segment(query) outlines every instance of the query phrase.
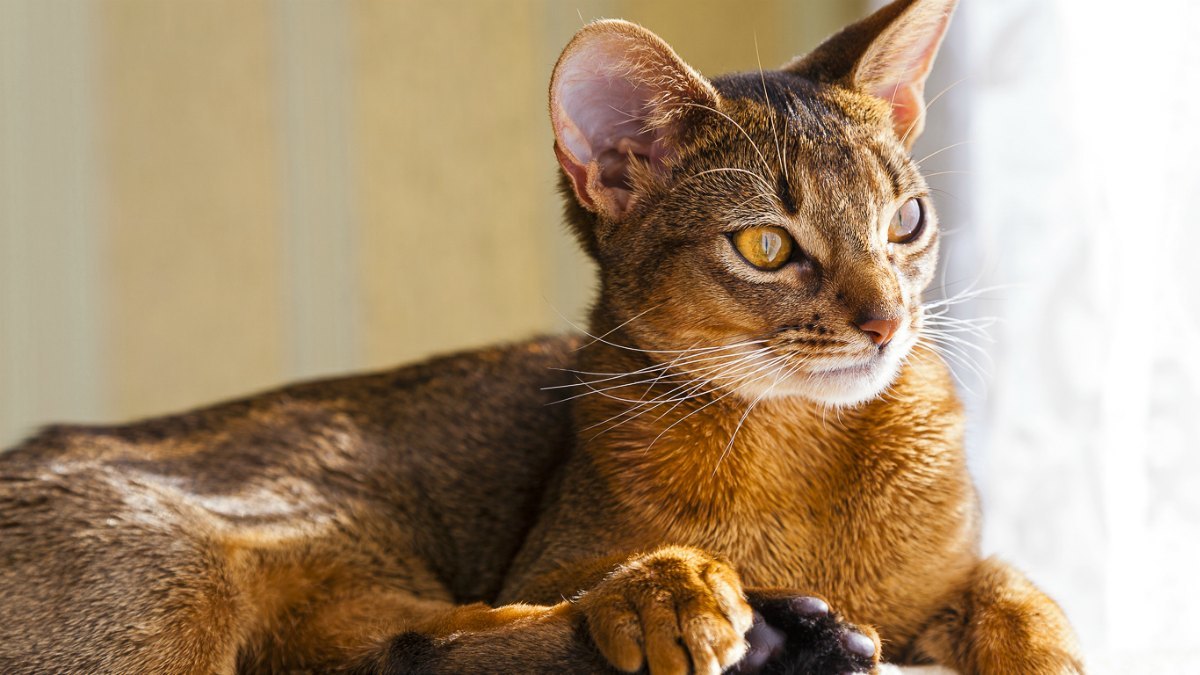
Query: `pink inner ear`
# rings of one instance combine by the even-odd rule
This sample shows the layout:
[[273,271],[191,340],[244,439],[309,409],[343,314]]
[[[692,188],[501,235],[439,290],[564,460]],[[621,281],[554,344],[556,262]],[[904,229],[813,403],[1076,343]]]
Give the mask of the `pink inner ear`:
[[924,86],[949,23],[954,0],[944,0],[939,3],[919,4],[912,7],[874,41],[860,62],[855,77],[856,82],[871,94],[891,103],[893,124],[896,133],[910,145],[923,126]]
[[872,88],[869,93],[890,103],[893,126],[896,134],[907,141],[910,137],[915,139],[914,134],[919,134],[923,125],[921,117],[924,109],[923,80],[915,83],[890,83]]
[[592,44],[567,57],[556,75],[553,117],[556,134],[565,156],[559,159],[579,164],[578,169],[563,165],[575,183],[581,198],[591,202],[586,181],[588,164],[596,161],[596,187],[610,188],[622,208],[628,199],[630,154],[657,164],[666,152],[661,141],[662,132],[646,127],[654,90],[640,81],[639,73],[631,71],[627,41],[615,36],[601,44]]
[[559,101],[562,111],[560,138],[570,153],[583,163],[591,161],[607,150],[632,150],[638,154],[648,154],[655,135],[644,128],[646,109],[650,96],[645,90],[622,79],[606,77],[603,73],[581,74],[568,80],[573,73],[564,73],[564,82],[559,94]]

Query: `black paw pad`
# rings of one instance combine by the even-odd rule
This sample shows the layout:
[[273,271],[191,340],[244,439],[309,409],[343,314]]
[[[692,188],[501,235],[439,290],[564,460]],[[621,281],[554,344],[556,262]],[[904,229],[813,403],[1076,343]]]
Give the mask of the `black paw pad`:
[[870,672],[876,663],[876,646],[874,640],[837,616],[823,600],[813,597],[767,592],[750,592],[749,601],[755,612],[755,624],[746,636],[751,646],[745,658],[729,672],[741,675],[815,675]]

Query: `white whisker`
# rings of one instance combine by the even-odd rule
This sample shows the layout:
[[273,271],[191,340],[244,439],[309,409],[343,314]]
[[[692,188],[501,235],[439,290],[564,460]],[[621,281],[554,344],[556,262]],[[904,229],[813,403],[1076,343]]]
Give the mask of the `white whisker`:
[[[703,104],[693,103],[684,104],[691,107],[696,107],[710,111],[722,117],[735,126],[750,143],[757,154],[763,165],[764,170],[769,174],[770,172],[770,166],[764,155],[759,147],[743,126],[727,114],[714,108]],[[770,183],[765,176],[760,176],[768,186]]]
[[648,308],[639,313],[606,332],[602,336],[595,338],[589,343],[577,347],[575,351],[579,351],[596,343],[596,341],[606,338],[613,333],[623,328],[637,319],[640,318],[651,311],[660,307],[664,303],[659,303]]
[[704,388],[716,379],[726,377],[756,366],[753,362],[738,364],[744,359],[740,358],[727,365],[725,369],[712,378],[697,378],[675,388],[649,401],[637,401],[629,408],[601,422],[588,426],[583,430],[588,430],[611,422],[624,416],[629,416],[617,424],[598,432],[596,436],[609,431],[648,412],[668,403],[675,403],[669,409],[656,419],[660,419],[668,414],[684,402],[704,395],[709,392]]
[[[923,109],[911,123],[901,138],[901,144],[906,143],[909,136],[925,117],[928,112],[939,99],[952,89],[968,78],[964,77],[952,83],[946,87],[926,103]],[[893,97],[894,99],[895,90],[893,90]]]
[[942,153],[961,146],[969,144],[971,141],[961,141],[963,142],[954,143],[946,146],[936,151],[930,153],[915,162],[918,166],[922,164],[926,161]]
[[777,368],[775,373],[776,377],[770,386],[766,389],[752,402],[748,405],[746,410],[739,419],[731,435],[730,439],[718,459],[714,468],[712,475],[715,476],[721,464],[730,451],[741,428],[753,410],[762,399],[769,395],[772,390],[779,384],[780,380],[791,376],[801,365],[795,364],[785,373],[781,373],[782,368]]
[[[664,372],[671,368],[733,357],[738,354],[715,354],[711,351],[697,354],[684,354],[670,361],[659,363],[657,362],[637,370],[623,373],[583,371],[554,367],[550,369],[582,375],[604,376],[599,379],[591,380],[580,380],[573,383],[543,387],[543,390],[561,389],[599,384],[627,377],[638,376],[660,371]],[[737,346],[749,346],[766,340],[738,343]]]
[[[661,379],[661,375],[657,378],[652,378],[638,382],[618,384],[599,389],[589,386],[590,383],[581,383],[590,390],[561,400],[567,401],[592,394],[602,394],[608,391],[649,383],[653,384],[656,380]],[[714,372],[720,372],[730,367],[733,364],[719,363],[699,370],[693,373],[683,373],[687,375],[694,375],[698,377],[685,381],[685,385],[695,381],[705,373]],[[637,404],[650,402],[644,400],[644,393],[642,399],[632,400],[610,395],[605,397],[618,401]],[[757,350],[751,354],[739,356],[733,363],[750,360],[766,350]]]
[[[788,179],[788,173],[786,165],[783,160],[783,152],[779,139],[774,111],[770,111],[769,116],[772,134],[780,164],[780,170],[786,182]],[[770,105],[771,106],[757,41],[757,37],[755,34],[754,42],[756,57],[765,100],[769,109]]]
[[[737,393],[740,387],[736,387],[709,402],[690,412],[686,415],[672,423],[656,436],[654,440],[646,447],[645,451],[649,451],[659,439],[677,425],[701,411],[733,394]],[[775,365],[782,359],[789,358],[786,356],[780,356],[772,359],[758,369],[752,372],[751,376],[764,370],[768,370]],[[753,379],[742,383],[742,386],[755,382],[771,375],[771,372],[759,375]]]

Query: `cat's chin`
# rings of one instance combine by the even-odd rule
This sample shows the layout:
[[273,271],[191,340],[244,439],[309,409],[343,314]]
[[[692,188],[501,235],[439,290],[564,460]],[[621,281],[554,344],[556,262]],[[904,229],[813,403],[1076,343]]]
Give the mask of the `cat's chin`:
[[905,350],[896,349],[861,362],[815,371],[799,371],[777,382],[746,388],[741,391],[741,396],[752,401],[757,399],[799,397],[819,404],[838,407],[850,407],[873,400],[883,393],[894,381],[898,375]]

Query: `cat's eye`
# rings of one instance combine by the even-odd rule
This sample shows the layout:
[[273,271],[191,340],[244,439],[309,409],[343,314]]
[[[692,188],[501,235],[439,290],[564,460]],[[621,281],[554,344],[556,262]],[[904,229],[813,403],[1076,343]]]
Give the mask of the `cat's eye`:
[[896,211],[889,225],[888,234],[888,240],[893,243],[909,243],[918,237],[923,229],[925,218],[924,207],[922,201],[916,197],[908,200]]
[[738,252],[753,266],[763,270],[778,270],[791,258],[795,243],[785,229],[775,226],[760,226],[744,229],[733,234],[731,239]]

